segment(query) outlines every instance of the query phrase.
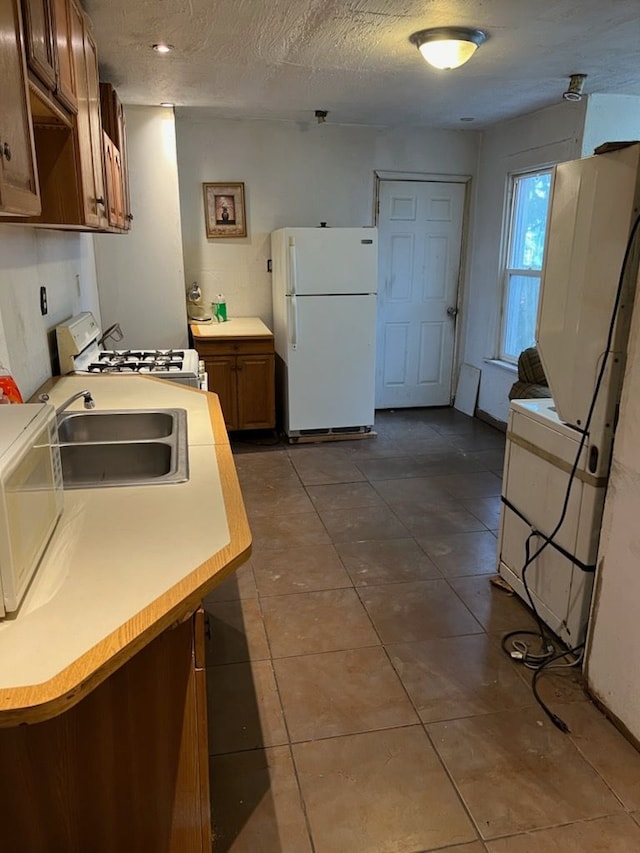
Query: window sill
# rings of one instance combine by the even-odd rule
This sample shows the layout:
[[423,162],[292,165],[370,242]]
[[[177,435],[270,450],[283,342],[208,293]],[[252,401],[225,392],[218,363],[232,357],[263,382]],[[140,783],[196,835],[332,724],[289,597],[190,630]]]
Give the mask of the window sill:
[[517,365],[515,364],[497,359],[485,358],[484,361],[487,364],[500,368],[509,372],[517,375]]

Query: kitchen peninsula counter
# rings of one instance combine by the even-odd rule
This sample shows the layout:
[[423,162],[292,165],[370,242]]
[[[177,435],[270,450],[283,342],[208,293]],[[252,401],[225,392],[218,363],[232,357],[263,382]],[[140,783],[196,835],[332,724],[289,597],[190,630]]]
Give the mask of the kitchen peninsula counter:
[[[55,407],[84,387],[91,390],[97,409],[184,408],[187,413],[190,476],[187,483],[176,484],[65,490],[65,509],[17,616],[0,621],[0,727],[39,722],[66,712],[171,626],[185,620],[198,608],[203,596],[241,564],[250,551],[250,533],[217,396],[176,383],[139,376],[90,376],[66,376],[45,386]],[[82,410],[82,399],[69,407],[68,411]]]

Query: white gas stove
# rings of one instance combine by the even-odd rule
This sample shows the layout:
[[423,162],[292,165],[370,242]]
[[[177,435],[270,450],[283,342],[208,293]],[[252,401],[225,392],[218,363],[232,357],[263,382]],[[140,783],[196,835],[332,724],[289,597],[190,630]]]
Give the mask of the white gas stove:
[[61,374],[76,373],[104,373],[119,374],[142,373],[196,387],[204,387],[202,377],[204,371],[199,364],[198,353],[192,349],[145,349],[107,350],[102,348],[101,343],[105,338],[91,312],[82,312],[56,327],[56,334]]

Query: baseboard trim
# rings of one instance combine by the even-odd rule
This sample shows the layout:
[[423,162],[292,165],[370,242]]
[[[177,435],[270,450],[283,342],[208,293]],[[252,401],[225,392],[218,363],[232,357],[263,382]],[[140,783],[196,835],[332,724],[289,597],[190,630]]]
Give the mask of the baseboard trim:
[[476,407],[475,415],[478,419],[483,421],[493,427],[506,434],[507,423],[495,418],[488,413]]

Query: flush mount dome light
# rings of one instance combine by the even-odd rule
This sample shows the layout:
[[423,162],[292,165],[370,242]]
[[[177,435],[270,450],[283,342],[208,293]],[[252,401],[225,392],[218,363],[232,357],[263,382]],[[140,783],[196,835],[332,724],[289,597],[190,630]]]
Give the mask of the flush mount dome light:
[[443,27],[423,30],[410,35],[410,41],[417,46],[426,61],[434,67],[443,70],[447,70],[459,67],[468,61],[487,37],[485,33],[479,30],[456,27]]
[[160,43],[156,43],[152,45],[152,49],[157,52],[162,54],[167,53],[173,50],[174,46],[170,44],[162,42]]

